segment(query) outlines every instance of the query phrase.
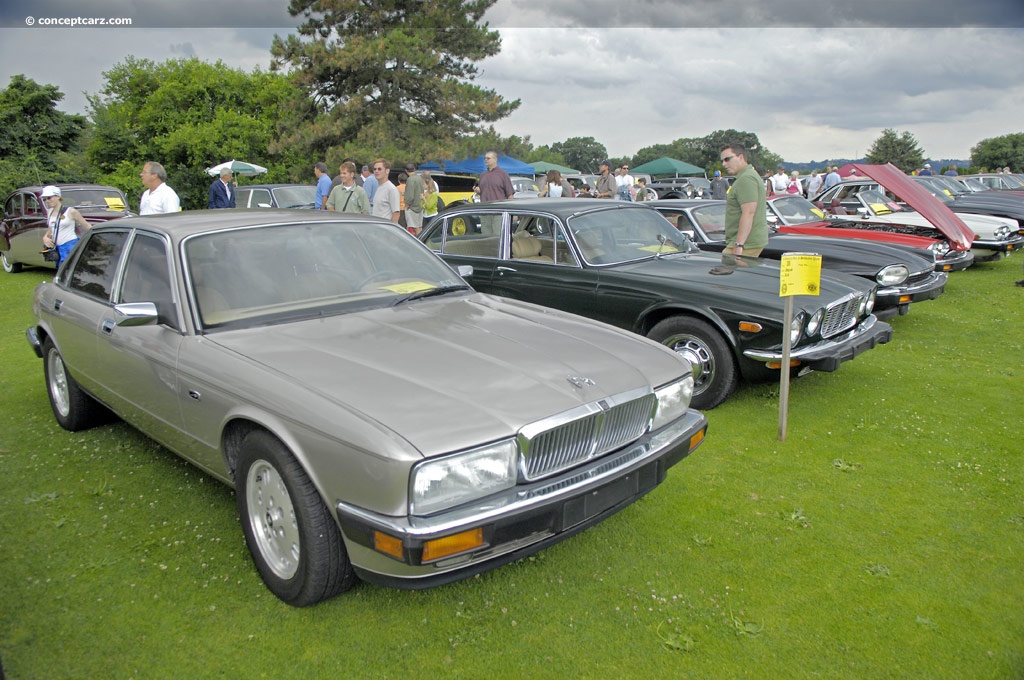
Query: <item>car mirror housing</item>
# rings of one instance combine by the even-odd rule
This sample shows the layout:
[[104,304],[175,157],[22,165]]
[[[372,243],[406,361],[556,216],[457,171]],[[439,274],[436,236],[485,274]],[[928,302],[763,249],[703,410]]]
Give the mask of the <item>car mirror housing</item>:
[[147,325],[156,322],[158,318],[158,311],[155,303],[149,302],[134,302],[118,304],[114,308],[116,326],[131,327]]

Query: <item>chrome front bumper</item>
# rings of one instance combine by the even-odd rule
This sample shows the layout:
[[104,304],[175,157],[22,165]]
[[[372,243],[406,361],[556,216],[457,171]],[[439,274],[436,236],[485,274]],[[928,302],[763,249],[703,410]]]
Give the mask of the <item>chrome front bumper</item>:
[[[682,460],[700,444],[707,427],[707,418],[698,411],[689,410],[685,416],[617,452],[598,458],[558,476],[527,484],[450,511],[427,517],[381,515],[340,501],[335,508],[351,562],[360,577],[369,582],[405,589],[427,588],[466,578],[527,556],[571,536],[623,509],[664,481],[668,468]],[[481,528],[485,542],[481,547],[428,563],[422,559],[423,546],[429,541]],[[403,560],[390,556],[373,548],[378,533],[401,541]]]
[[[790,361],[799,361],[800,365],[818,371],[831,372],[837,370],[842,363],[852,359],[861,353],[878,345],[888,342],[892,336],[892,327],[873,316],[868,317],[852,330],[824,341],[795,348],[790,352]],[[782,351],[749,349],[742,352],[746,358],[761,362],[780,362],[782,358]]]

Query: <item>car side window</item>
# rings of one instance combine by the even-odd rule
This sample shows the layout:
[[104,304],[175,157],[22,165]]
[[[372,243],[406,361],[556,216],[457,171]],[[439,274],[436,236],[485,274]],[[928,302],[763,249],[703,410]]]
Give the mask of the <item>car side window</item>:
[[106,301],[110,299],[118,264],[127,236],[127,231],[108,231],[100,233],[91,233],[84,245],[80,246],[81,250],[75,261],[69,281],[69,287],[91,297]]
[[177,320],[173,300],[166,245],[162,239],[146,234],[137,233],[131,245],[125,261],[125,270],[117,302],[152,302],[157,306],[159,323],[168,325],[177,329]]
[[551,217],[539,215],[513,215],[512,219],[511,240],[508,251],[511,259],[526,260],[569,266],[578,266],[577,261],[566,241],[560,223]]
[[24,214],[27,215],[36,216],[44,214],[45,212],[42,206],[34,194],[25,195]]
[[246,207],[261,208],[266,208],[273,207],[271,192],[265,189],[253,189],[250,194],[249,201]]
[[21,194],[13,194],[7,201],[4,208],[5,216],[13,218],[21,216],[22,212],[22,205]]
[[480,214],[466,212],[447,218],[444,223],[444,231],[436,230],[427,241],[428,246],[445,254],[492,258],[499,258],[501,250],[501,242],[500,238],[502,213]]

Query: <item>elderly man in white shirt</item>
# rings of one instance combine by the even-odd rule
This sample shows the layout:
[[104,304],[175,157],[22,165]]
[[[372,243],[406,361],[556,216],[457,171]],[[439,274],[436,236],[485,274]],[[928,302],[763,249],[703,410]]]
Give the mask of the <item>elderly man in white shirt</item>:
[[140,214],[144,215],[177,212],[181,210],[179,197],[173,189],[166,184],[166,171],[160,163],[150,161],[145,163],[140,175],[143,185],[147,187],[140,200]]

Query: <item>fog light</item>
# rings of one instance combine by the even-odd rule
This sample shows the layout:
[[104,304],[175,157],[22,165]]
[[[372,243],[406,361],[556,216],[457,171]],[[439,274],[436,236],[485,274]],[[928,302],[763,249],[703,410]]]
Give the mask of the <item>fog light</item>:
[[477,528],[465,532],[427,541],[423,544],[422,563],[431,562],[452,555],[484,546],[483,528]]
[[397,538],[375,530],[374,535],[374,549],[404,562],[404,555],[402,541]]

